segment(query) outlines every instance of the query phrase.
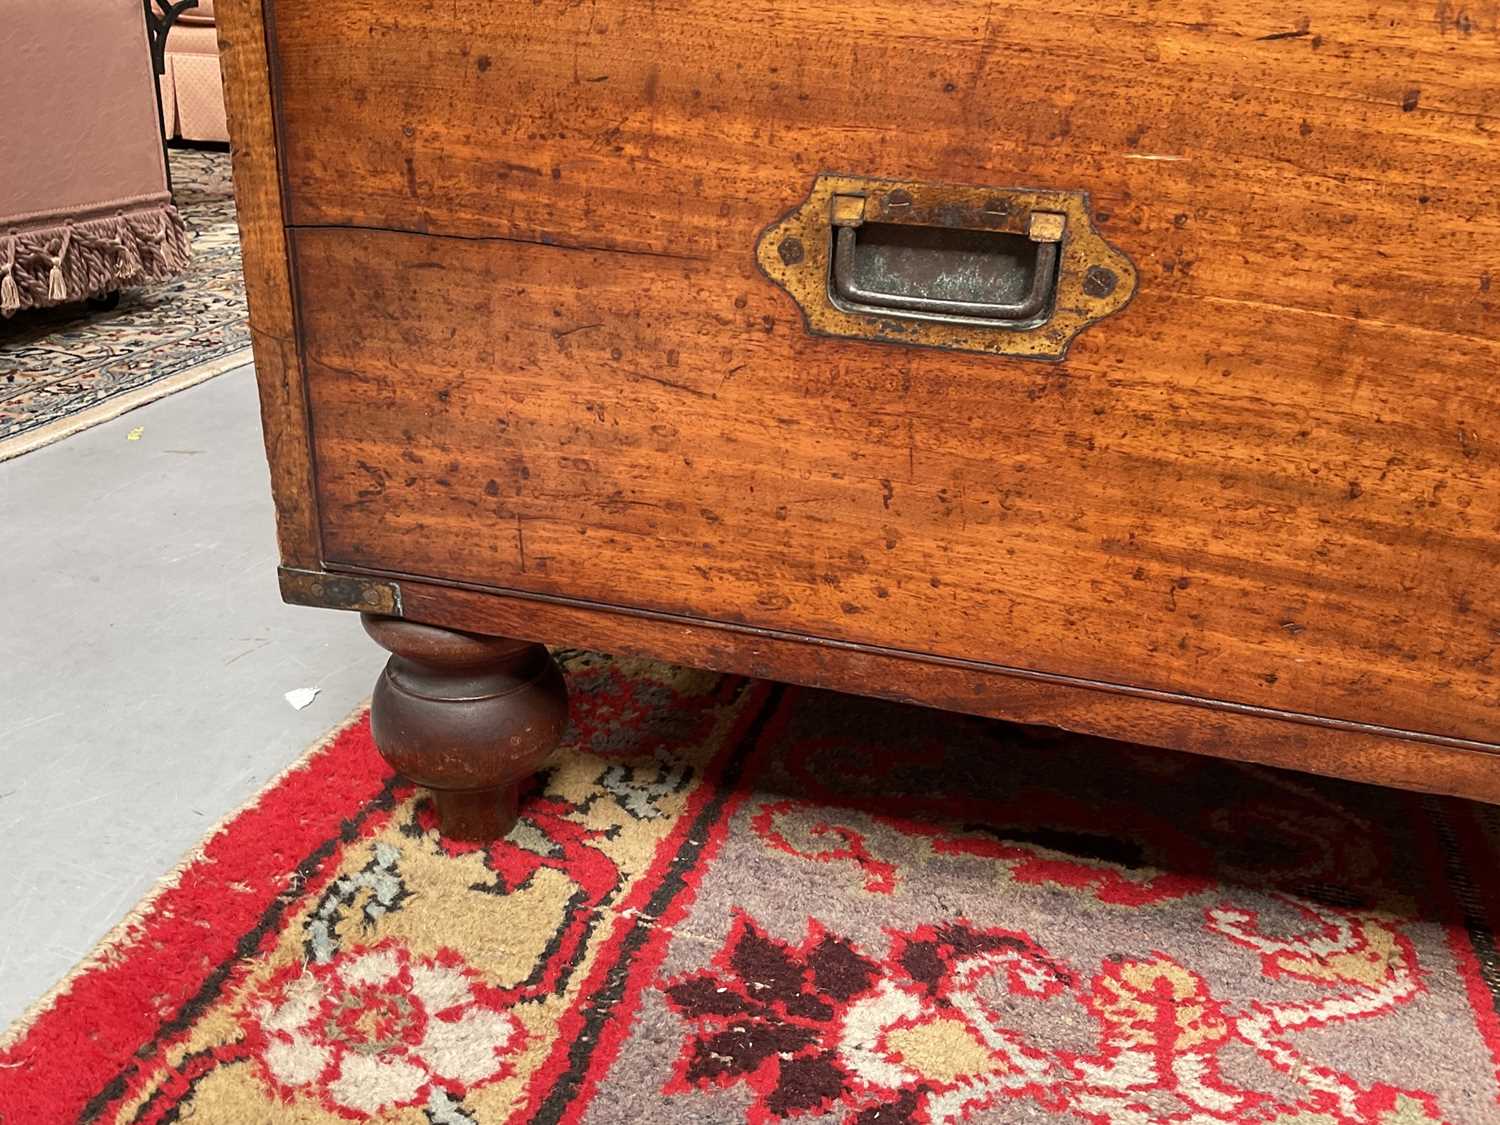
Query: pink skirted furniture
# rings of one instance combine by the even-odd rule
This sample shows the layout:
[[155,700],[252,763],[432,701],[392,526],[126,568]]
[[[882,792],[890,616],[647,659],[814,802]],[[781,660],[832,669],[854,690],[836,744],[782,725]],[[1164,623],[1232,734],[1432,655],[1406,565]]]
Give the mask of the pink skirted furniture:
[[4,18],[4,65],[0,67],[0,103],[11,110],[0,114],[0,314],[58,304],[164,280],[186,269],[190,242],[170,195],[158,119],[153,70],[141,0],[79,0],[64,18],[55,4],[9,4]]
[[198,142],[229,142],[214,13],[214,0],[200,0],[196,6],[181,12],[171,29],[166,42],[162,88],[164,122],[167,136]]

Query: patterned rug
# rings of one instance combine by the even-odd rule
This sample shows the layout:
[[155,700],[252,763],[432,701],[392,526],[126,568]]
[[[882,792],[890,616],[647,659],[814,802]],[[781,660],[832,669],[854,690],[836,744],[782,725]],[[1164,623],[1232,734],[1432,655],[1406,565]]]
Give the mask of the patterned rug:
[[114,310],[98,310],[81,303],[21,313],[0,322],[0,460],[11,458],[249,361],[249,334],[228,152],[191,149],[170,150],[175,200],[192,237],[192,264],[186,275],[166,284],[126,290]]
[[490,847],[444,845],[427,801],[381,766],[362,717],[296,767],[223,828],[0,1048],[0,1101],[7,1125],[62,1122],[495,1123],[993,1123],[1396,1125],[1497,1122],[1496,816],[1470,805],[802,689],[570,652],[565,656],[576,720],[563,751],[527,797],[518,829]]

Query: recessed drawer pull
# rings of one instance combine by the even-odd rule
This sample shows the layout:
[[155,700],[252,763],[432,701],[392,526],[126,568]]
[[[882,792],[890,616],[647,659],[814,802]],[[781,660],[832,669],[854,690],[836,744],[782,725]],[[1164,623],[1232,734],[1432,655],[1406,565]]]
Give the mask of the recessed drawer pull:
[[[1003,324],[1032,323],[1044,317],[1055,289],[1059,243],[994,231],[963,231],[891,224],[869,224],[865,233],[877,235],[860,240],[855,225],[838,226],[833,269],[834,295],[848,306],[889,310],[901,316],[992,321]],[[997,301],[933,295],[944,292],[974,297],[1019,290],[1024,294],[1018,299]],[[867,287],[872,276],[896,291]]]
[[756,258],[763,271],[795,299],[812,333],[1043,359],[1061,359],[1074,337],[1098,320],[1123,308],[1134,291],[1137,273],[1127,257],[1104,240],[1093,225],[1090,207],[1083,191],[953,185],[820,173],[804,202],[760,233]]

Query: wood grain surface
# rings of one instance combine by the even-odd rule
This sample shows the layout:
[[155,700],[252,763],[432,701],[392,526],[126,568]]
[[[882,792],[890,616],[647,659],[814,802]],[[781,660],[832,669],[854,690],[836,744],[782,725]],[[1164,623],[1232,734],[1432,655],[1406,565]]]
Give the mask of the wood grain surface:
[[[1315,3],[1289,13],[1246,3],[863,4],[557,3],[430,8],[367,0],[275,5],[272,38],[326,562],[582,598],[1481,741],[1497,739],[1500,557],[1500,289],[1500,6]],[[1097,226],[1141,271],[1132,306],[1085,332],[1062,366],[808,337],[792,304],[755,269],[754,242],[824,172],[1090,191]]]
[[232,161],[251,334],[282,561],[291,566],[317,567],[321,558],[302,370],[298,352],[293,291],[285,232],[264,12],[261,0],[234,0],[221,6],[215,21],[232,144]]
[[412,612],[424,621],[656,659],[721,671],[847,691],[950,710],[1341,777],[1500,803],[1500,774],[1492,751],[1408,740],[1366,730],[1333,727],[1039,681],[873,651],[824,645],[742,629],[620,614],[596,608],[403,581],[401,591]]

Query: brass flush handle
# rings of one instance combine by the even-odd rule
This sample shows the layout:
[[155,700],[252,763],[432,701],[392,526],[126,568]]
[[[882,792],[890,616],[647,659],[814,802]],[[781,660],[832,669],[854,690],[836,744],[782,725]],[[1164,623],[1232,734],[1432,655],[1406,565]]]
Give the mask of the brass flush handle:
[[[1056,287],[1059,246],[1066,228],[1066,215],[1034,211],[1029,215],[1027,234],[892,224],[871,224],[866,233],[879,232],[861,243],[856,232],[864,225],[864,197],[836,195],[831,202],[831,216],[836,235],[832,275],[832,298],[849,311],[900,315],[907,318],[1001,326],[1034,325],[1045,320]],[[868,287],[877,280],[883,288]]]
[[1127,256],[1104,240],[1096,229],[1084,191],[987,187],[890,180],[827,173],[818,175],[805,201],[761,232],[756,260],[769,279],[784,288],[803,312],[809,331],[817,334],[1053,360],[1062,359],[1074,337],[1099,320],[1123,309],[1136,289],[1137,272]]

